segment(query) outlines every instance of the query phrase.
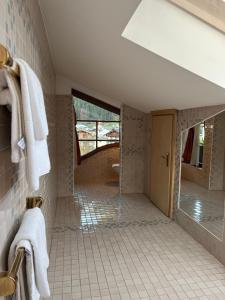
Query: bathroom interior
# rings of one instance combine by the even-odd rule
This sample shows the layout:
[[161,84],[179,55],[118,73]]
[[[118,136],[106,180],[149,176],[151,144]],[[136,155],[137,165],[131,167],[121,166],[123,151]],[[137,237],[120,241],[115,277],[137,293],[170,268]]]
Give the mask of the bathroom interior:
[[225,5],[224,1],[138,0],[108,1],[68,0],[2,0],[0,4],[0,299],[36,300],[41,299],[64,300],[98,300],[225,299],[225,249],[224,226],[225,175],[225,54]]

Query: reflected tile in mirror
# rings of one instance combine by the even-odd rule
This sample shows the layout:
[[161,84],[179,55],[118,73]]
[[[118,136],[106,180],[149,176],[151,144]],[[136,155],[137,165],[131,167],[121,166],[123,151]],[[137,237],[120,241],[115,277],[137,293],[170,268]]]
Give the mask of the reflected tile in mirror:
[[210,191],[190,181],[186,180],[182,180],[181,184],[180,203],[180,207],[183,211],[213,234],[220,239],[224,238],[223,237],[224,217],[224,207],[225,191]]

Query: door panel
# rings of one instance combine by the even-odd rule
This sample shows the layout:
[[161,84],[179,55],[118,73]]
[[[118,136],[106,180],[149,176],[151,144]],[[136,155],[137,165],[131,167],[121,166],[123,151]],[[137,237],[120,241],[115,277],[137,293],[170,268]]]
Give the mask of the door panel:
[[170,214],[171,191],[171,187],[172,181],[171,174],[173,159],[173,145],[174,115],[152,115],[152,126],[151,149],[151,154],[150,181],[151,179],[150,188],[150,193],[152,202],[166,215],[169,216]]

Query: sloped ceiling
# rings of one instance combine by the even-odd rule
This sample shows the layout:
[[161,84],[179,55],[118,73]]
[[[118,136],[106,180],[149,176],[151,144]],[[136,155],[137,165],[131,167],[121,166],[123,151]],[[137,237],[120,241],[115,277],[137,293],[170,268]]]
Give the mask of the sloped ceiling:
[[168,1],[162,0],[142,0],[125,29],[122,36],[152,52],[193,73],[225,89],[225,36],[222,32],[216,29],[189,13],[175,6]]
[[180,109],[225,103],[225,90],[195,75],[125,39],[121,35],[129,20],[139,4],[140,0],[61,0],[39,0],[47,32],[54,65],[57,74],[66,77],[71,81],[96,91],[120,103],[124,103],[146,112],[158,109],[175,108]]

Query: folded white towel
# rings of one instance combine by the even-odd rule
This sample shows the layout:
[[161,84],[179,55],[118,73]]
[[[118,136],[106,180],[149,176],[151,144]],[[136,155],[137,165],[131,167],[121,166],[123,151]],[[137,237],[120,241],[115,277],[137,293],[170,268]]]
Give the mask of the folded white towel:
[[21,117],[20,102],[21,104],[21,94],[19,85],[17,79],[8,72],[3,69],[0,73],[0,79],[1,77],[0,83],[4,86],[0,86],[0,105],[8,105],[12,113],[11,124],[11,159],[13,163],[18,163],[22,159],[23,155],[22,149],[18,145],[19,140],[22,138]]
[[39,190],[39,177],[46,174],[50,172],[50,163],[47,143],[47,139],[48,129],[46,116],[45,112],[43,96],[39,81],[37,81],[37,77],[27,64],[27,63],[20,59],[17,59],[20,69],[20,76],[22,99],[22,104],[24,127],[24,131],[26,141],[27,169],[27,178],[29,186],[32,190]]
[[11,245],[9,253],[9,265],[11,266],[15,257],[17,249],[21,246],[25,248],[26,252],[26,273],[27,283],[29,295],[29,300],[35,300],[40,298],[39,295],[44,298],[48,297],[50,296],[50,292],[47,275],[47,269],[49,265],[49,260],[47,250],[46,236],[45,223],[44,216],[39,208],[34,208],[26,211],[23,218],[22,223]]

